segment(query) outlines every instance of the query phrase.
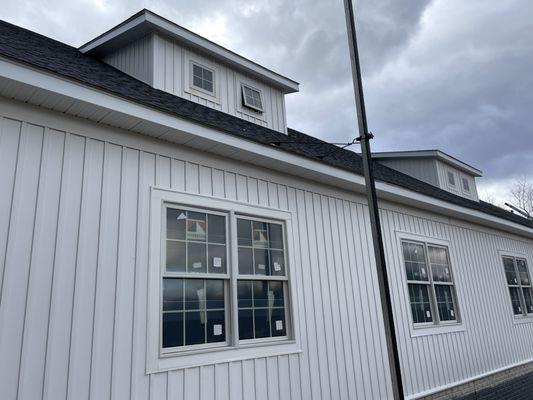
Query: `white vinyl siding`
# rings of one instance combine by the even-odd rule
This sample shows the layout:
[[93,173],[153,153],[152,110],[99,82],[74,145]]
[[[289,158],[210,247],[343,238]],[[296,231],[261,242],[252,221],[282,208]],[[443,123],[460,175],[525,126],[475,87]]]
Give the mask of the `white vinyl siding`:
[[[367,208],[364,196],[303,179],[119,130],[14,101],[0,100],[0,185],[0,297],[0,392],[4,398],[17,398],[72,399],[132,398],[137,400],[200,399],[385,399],[391,397],[383,330]],[[196,204],[202,200],[236,202],[240,208],[291,213],[292,231],[286,235],[294,262],[290,264],[290,285],[294,285],[295,335],[301,352],[279,353],[275,344],[267,352],[253,356],[147,374],[147,337],[149,292],[151,188],[156,186],[166,193],[187,193]],[[379,202],[405,391],[410,396],[533,359],[530,342],[533,332],[531,319],[513,317],[500,252],[524,254],[518,258],[533,259],[532,240],[425,211],[383,201]],[[401,244],[397,236],[407,233],[431,244],[446,241],[464,329],[453,332],[413,332]]]

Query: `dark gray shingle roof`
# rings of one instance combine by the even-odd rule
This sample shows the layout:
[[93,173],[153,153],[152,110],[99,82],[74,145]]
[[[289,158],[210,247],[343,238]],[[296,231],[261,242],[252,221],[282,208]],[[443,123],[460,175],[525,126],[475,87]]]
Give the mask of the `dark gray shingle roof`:
[[[362,175],[363,174],[361,157],[352,151],[342,150],[334,151],[335,147],[315,138],[290,128],[287,135],[260,126],[230,115],[178,97],[152,87],[96,59],[82,53],[76,48],[0,20],[0,55],[53,73],[141,104],[179,117],[188,119],[242,138],[270,146],[275,146],[285,151],[306,157]],[[374,163],[375,178],[381,181],[460,206],[479,211],[532,228],[533,222],[483,201],[477,202],[450,193],[380,164]]]

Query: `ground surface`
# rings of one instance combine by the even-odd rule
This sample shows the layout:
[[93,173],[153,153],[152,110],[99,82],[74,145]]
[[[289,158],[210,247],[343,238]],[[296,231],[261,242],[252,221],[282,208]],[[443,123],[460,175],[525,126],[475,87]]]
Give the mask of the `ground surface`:
[[533,372],[529,373],[505,382],[497,386],[481,390],[466,396],[454,398],[457,400],[533,400]]

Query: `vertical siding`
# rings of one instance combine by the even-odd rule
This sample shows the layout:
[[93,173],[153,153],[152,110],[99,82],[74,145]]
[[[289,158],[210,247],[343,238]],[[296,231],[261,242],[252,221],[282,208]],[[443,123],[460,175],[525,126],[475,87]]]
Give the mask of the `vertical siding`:
[[[128,146],[106,140],[106,130],[96,131],[93,138],[2,117],[0,127],[0,148],[3,190],[0,194],[0,290],[0,390],[4,398],[169,400],[174,399],[208,400],[235,399],[386,399],[391,397],[379,300],[370,239],[368,211],[364,204],[319,186],[303,186],[296,180],[272,178],[262,170],[213,159],[204,153],[199,165],[196,153],[175,152],[168,144],[148,150],[135,145],[134,136],[128,137]],[[146,375],[146,330],[150,185],[154,185],[289,210],[293,214],[295,264],[290,271],[297,284],[294,305],[298,310],[301,353],[237,361]],[[514,325],[497,250],[504,249],[525,253],[533,261],[532,244],[457,223],[419,216],[417,212],[383,208],[382,217],[404,380],[407,392],[413,394],[470,377],[533,357],[532,324]],[[396,231],[403,231],[449,241],[461,315],[467,327],[464,331],[411,338],[409,326],[409,307]]]
[[[285,133],[286,129],[285,102],[283,93],[279,90],[264,83],[256,80],[210,58],[205,57],[179,44],[170,38],[156,34],[152,36],[153,54],[153,86],[157,88],[206,106],[219,110],[260,125]],[[215,70],[215,97],[200,92],[191,87],[190,66],[192,60],[200,63]],[[264,113],[257,113],[242,107],[241,92],[241,83],[249,84],[261,91],[264,109]],[[128,49],[122,50],[131,55],[137,55]],[[124,64],[117,64],[118,69]],[[129,68],[127,63],[124,68]],[[130,73],[128,69],[124,71]]]
[[104,56],[103,61],[128,74],[148,84],[153,84],[153,73],[154,69],[153,62],[153,42],[152,35],[147,35],[124,46]]
[[430,159],[386,159],[382,160],[379,160],[380,163],[414,177],[435,186],[440,186],[439,173],[437,166],[437,161]]

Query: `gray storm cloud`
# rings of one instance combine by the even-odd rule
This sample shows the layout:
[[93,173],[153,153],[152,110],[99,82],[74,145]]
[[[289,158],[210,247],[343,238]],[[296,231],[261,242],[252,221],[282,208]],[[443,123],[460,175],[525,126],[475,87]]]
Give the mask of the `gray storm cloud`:
[[[376,137],[373,145],[376,150],[439,148],[482,169],[488,182],[506,182],[516,177],[533,173],[533,4],[525,0],[356,0],[360,47],[369,124]],[[301,92],[287,97],[289,126],[331,141],[346,141],[356,134],[352,88],[342,1],[278,0],[247,2],[222,0],[212,1],[159,1],[51,0],[47,2],[21,0],[4,4],[0,11],[0,18],[76,46],[81,44],[145,7],[258,62],[301,82]]]

